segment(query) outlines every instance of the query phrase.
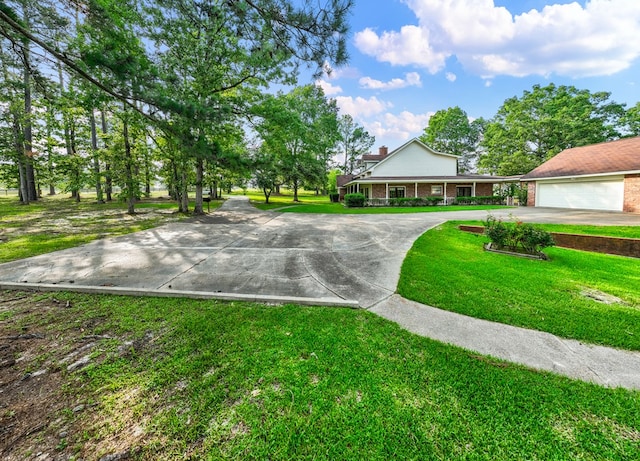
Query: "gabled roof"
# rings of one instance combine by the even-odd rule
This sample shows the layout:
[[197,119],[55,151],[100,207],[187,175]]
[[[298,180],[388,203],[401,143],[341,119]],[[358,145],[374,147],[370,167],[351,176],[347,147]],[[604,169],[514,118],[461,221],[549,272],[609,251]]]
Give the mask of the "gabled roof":
[[561,152],[533,170],[520,179],[524,180],[563,177],[570,176],[582,176],[603,175],[619,173],[633,173],[640,172],[640,136],[602,143],[568,149]]
[[425,144],[417,138],[412,138],[404,144],[390,152],[386,155],[372,155],[370,154],[361,156],[363,160],[379,160],[379,162],[365,170],[357,174],[356,177],[362,177],[366,173],[373,170],[393,157],[403,150],[412,143],[416,143],[423,148],[436,155],[458,159],[458,155],[449,154],[436,151],[430,147]]

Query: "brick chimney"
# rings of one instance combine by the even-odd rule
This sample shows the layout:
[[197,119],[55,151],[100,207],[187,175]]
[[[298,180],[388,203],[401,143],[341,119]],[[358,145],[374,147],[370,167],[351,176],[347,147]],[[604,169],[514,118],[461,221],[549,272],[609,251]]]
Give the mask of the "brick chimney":
[[383,146],[379,147],[379,154],[381,157],[385,157],[388,153],[388,147],[386,146]]

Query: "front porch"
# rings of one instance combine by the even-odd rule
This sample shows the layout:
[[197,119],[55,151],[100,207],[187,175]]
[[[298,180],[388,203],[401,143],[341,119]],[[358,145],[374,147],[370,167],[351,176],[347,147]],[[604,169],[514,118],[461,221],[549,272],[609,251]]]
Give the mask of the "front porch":
[[411,182],[401,181],[367,182],[363,181],[353,181],[342,188],[341,199],[348,193],[362,193],[372,206],[386,206],[390,200],[408,198],[440,198],[443,204],[451,204],[459,197],[493,196],[493,182],[465,181],[415,181]]

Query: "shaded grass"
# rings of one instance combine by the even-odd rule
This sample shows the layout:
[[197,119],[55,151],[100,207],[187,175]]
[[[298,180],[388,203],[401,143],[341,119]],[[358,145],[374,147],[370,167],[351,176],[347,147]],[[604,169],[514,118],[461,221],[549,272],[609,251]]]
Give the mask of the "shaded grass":
[[[482,251],[482,243],[488,241],[486,237],[458,231],[456,222],[450,222],[422,234],[408,253],[401,270],[398,291],[404,297],[426,304],[478,318],[549,332],[563,337],[640,351],[640,265],[637,259],[558,248],[545,249],[551,261],[532,260]],[[581,293],[586,289],[597,290],[621,298],[623,303],[607,305],[586,297]],[[572,226],[563,226],[564,231],[571,231]]]
[[[394,324],[364,311],[290,306],[272,307],[243,303],[57,294],[57,298],[70,303],[68,308],[45,317],[25,319],[32,327],[38,323],[50,334],[80,327],[88,334],[112,336],[101,342],[101,352],[85,370],[65,376],[77,401],[95,402],[90,411],[78,414],[66,413],[76,428],[68,441],[83,458],[95,459],[116,449],[133,449],[140,459],[484,459],[502,460],[523,459],[635,459],[640,445],[640,392],[610,390],[490,359],[410,334]],[[118,344],[132,344],[127,354],[118,353]]]
[[[126,213],[127,207],[125,203],[117,201],[101,204],[96,203],[94,198],[86,198],[78,203],[67,197],[57,196],[51,197],[47,196],[28,205],[21,205],[16,197],[0,197],[0,262],[5,262],[77,246],[101,238],[126,234],[152,228],[167,222],[181,220],[188,216],[177,213],[177,203],[166,199],[144,199],[135,204],[136,214],[131,216]],[[222,202],[212,202],[211,206],[214,210]]]

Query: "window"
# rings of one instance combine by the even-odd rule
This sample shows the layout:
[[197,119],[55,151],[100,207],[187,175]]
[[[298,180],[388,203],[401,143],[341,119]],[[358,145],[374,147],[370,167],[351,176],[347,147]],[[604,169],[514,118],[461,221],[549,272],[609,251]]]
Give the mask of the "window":
[[405,188],[404,186],[400,186],[398,187],[389,187],[389,198],[404,198],[405,196]]
[[367,199],[370,198],[369,187],[362,187],[361,190],[361,192]]
[[431,195],[440,196],[444,195],[443,194],[443,186],[441,185],[432,185],[431,188]]
[[468,197],[472,196],[472,187],[470,186],[458,186],[457,189],[457,196],[460,197]]

